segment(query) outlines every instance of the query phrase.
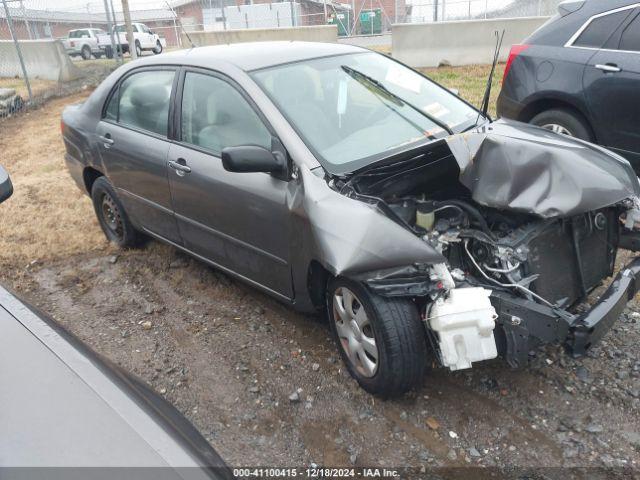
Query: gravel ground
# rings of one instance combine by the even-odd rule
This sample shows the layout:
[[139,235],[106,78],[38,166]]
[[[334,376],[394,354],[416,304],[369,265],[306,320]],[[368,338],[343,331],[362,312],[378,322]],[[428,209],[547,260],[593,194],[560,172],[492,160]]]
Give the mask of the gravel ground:
[[537,351],[528,367],[514,371],[499,360],[483,363],[470,370],[453,373],[438,368],[428,372],[422,389],[396,400],[382,401],[364,393],[343,369],[323,318],[301,315],[258,292],[168,247],[152,242],[140,250],[70,257],[45,264],[37,262],[19,269],[7,283],[100,352],[144,379],[182,411],[231,465],[307,465],[313,462],[326,465],[448,467],[473,465],[506,467],[619,467],[624,471],[636,470],[640,461],[640,360],[636,349],[640,339],[640,315],[634,302],[602,343],[584,359],[572,360],[556,346]]

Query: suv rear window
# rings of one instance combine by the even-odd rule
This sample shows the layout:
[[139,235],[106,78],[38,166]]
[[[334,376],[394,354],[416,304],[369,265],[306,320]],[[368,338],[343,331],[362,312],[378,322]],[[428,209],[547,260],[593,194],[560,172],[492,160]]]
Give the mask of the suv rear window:
[[609,38],[629,15],[634,10],[629,9],[617,12],[593,19],[586,28],[574,42],[572,46],[595,48],[602,48]]

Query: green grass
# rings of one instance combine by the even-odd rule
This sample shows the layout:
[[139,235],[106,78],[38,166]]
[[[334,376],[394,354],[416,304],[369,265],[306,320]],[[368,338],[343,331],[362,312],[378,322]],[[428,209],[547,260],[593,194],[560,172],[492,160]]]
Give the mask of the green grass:
[[[477,107],[479,107],[484,93],[491,66],[489,65],[470,65],[472,66],[450,67],[426,68],[418,69],[424,74],[446,87],[458,89],[460,96]],[[489,105],[489,113],[494,117],[496,113],[496,102],[501,86],[501,82],[505,66],[504,64],[498,64],[494,73],[493,85],[491,99]]]

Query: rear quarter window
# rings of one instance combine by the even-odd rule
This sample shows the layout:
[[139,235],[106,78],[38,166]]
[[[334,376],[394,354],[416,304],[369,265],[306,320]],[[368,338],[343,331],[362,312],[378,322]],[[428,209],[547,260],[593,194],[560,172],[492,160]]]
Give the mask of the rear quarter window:
[[628,9],[621,11],[608,14],[601,17],[594,18],[587,26],[574,42],[572,46],[594,48],[602,48],[611,36],[628,16],[632,13],[633,9]]
[[620,50],[629,51],[640,52],[640,12],[631,23],[627,26],[622,34],[619,48]]

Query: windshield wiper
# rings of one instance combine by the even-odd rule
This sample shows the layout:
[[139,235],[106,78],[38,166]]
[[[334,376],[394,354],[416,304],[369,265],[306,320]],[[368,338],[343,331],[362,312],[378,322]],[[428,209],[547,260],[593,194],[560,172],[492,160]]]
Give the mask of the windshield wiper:
[[454,135],[453,130],[447,125],[433,116],[422,110],[391,91],[379,81],[374,78],[367,75],[346,65],[341,65],[341,68],[349,75],[357,81],[363,84],[366,84],[374,88],[380,95],[398,106],[406,105],[420,114],[444,130],[450,135]]

